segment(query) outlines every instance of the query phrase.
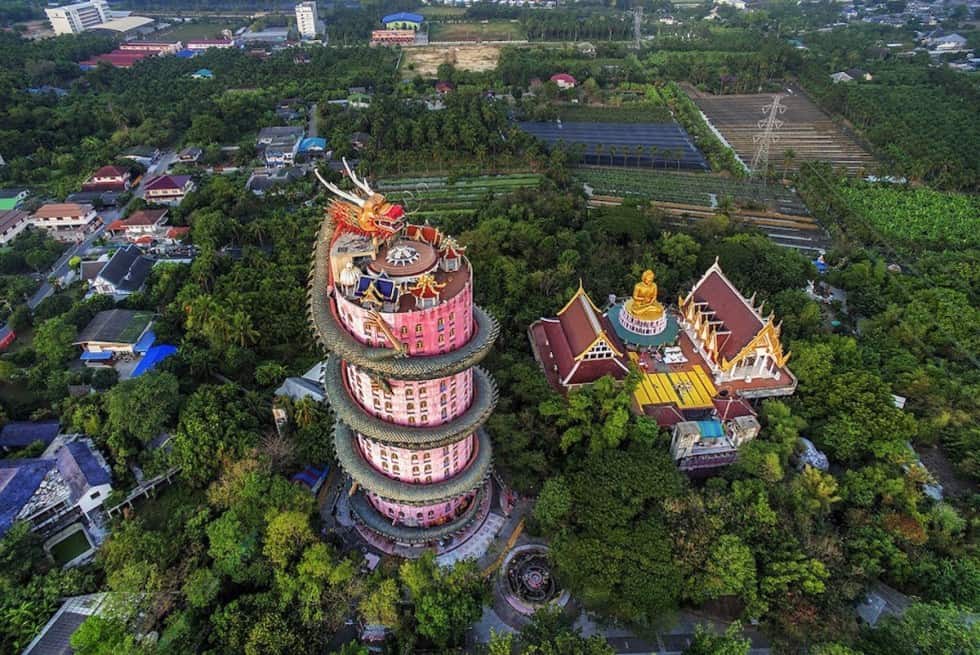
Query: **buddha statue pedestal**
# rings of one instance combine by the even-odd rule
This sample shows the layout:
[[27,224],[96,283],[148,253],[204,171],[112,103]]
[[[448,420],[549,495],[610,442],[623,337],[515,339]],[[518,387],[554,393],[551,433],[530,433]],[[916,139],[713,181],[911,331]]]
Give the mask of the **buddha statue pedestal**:
[[667,316],[662,305],[657,299],[658,290],[654,278],[654,271],[648,270],[643,273],[642,280],[634,286],[632,297],[625,302],[622,309],[619,313],[618,320],[621,326],[632,333],[645,336],[652,336],[662,333],[667,326]]

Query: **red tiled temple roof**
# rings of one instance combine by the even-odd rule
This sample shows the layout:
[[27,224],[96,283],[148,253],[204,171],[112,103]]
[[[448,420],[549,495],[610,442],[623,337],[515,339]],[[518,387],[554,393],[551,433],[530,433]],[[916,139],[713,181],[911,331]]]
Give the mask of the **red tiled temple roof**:
[[762,329],[764,322],[750,307],[747,301],[724,276],[719,269],[710,270],[692,291],[694,300],[699,303],[706,303],[715,313],[716,320],[722,321],[729,334],[724,334],[719,328],[718,341],[720,355],[729,359],[734,358]]

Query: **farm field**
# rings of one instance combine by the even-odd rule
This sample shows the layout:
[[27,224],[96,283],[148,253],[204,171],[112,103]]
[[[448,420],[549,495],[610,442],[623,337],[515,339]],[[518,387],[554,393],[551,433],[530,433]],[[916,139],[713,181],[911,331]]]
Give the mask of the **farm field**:
[[422,15],[429,19],[451,17],[461,17],[465,15],[466,9],[462,7],[434,6],[426,6],[413,11]]
[[436,76],[438,67],[444,63],[451,63],[458,69],[477,72],[485,72],[496,68],[500,53],[500,47],[491,45],[469,45],[441,46],[427,45],[429,46],[408,47],[403,50],[403,60],[401,66],[403,76],[407,79],[419,75],[431,77]]
[[703,155],[684,128],[675,123],[629,123],[565,122],[535,122],[525,121],[516,123],[524,131],[550,144],[564,144],[581,146],[583,161],[588,164],[601,164],[605,162],[612,166],[667,166],[707,171],[709,167]]
[[430,42],[449,41],[447,42],[466,41],[478,42],[483,41],[503,41],[520,40],[525,38],[523,29],[518,21],[496,20],[495,21],[479,22],[444,23],[434,22],[429,25],[429,34]]
[[191,40],[220,38],[222,31],[226,29],[233,31],[241,27],[241,24],[228,21],[203,21],[193,23],[175,24],[171,27],[154,34],[152,40],[173,41],[180,41],[185,42]]
[[[826,161],[837,167],[846,168],[851,174],[874,166],[876,160],[811,101],[799,94],[782,96],[781,103],[788,109],[777,117],[784,123],[777,131],[778,140],[773,146],[769,160],[778,172],[784,169],[784,155],[789,150],[793,150],[794,156],[789,168],[795,170],[806,161]],[[688,87],[687,92],[712,125],[718,130],[747,165],[751,162],[756,148],[754,138],[760,131],[758,123],[766,116],[762,107],[772,102],[772,94],[756,94],[716,96],[700,93]]]
[[667,106],[650,103],[628,103],[619,107],[605,106],[563,104],[558,107],[558,116],[563,121],[629,123],[665,123],[674,121]]
[[446,177],[419,177],[390,179],[379,184],[379,188],[392,200],[404,204],[407,210],[413,212],[418,216],[440,213],[468,213],[476,210],[489,194],[498,195],[505,195],[524,188],[537,188],[543,179],[540,175],[533,173],[514,173],[503,175],[494,175],[460,178],[451,181]]
[[840,186],[838,190],[853,211],[887,238],[894,239],[905,243],[942,248],[980,247],[980,198],[964,194],[945,193],[924,189],[909,189],[878,187],[861,184]]
[[643,197],[656,201],[715,207],[726,196],[731,197],[739,205],[753,205],[788,214],[805,215],[809,213],[802,201],[793,191],[779,185],[769,185],[764,189],[756,183],[708,174],[682,172],[666,170],[633,170],[617,168],[581,167],[573,171],[574,179],[591,187],[596,194],[626,197]]

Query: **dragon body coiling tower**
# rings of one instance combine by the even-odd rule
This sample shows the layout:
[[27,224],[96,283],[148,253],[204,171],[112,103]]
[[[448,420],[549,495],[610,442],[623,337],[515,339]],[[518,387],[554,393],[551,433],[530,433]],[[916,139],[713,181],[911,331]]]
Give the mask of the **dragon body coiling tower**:
[[432,226],[408,224],[402,206],[388,202],[348,169],[357,190],[349,193],[323,182],[337,196],[329,205],[315,245],[309,297],[311,320],[318,339],[331,352],[324,364],[324,389],[336,416],[334,444],[338,461],[353,481],[349,508],[363,535],[381,546],[449,546],[461,539],[488,515],[490,504],[491,445],[483,426],[495,407],[498,392],[491,377],[477,365],[489,351],[500,330],[495,320],[473,303],[473,273],[461,246]]

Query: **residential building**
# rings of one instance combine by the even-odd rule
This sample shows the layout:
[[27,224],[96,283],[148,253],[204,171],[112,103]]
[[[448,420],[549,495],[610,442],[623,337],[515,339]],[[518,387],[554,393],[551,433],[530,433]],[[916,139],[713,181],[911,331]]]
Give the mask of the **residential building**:
[[50,203],[42,206],[31,216],[30,222],[33,226],[46,231],[54,239],[65,242],[79,241],[98,227],[100,220],[93,206],[89,204],[65,203]]
[[198,162],[203,153],[202,148],[193,146],[183,149],[178,156],[179,163],[194,164]]
[[0,210],[11,210],[19,208],[29,195],[29,190],[25,188],[6,188],[0,190]]
[[120,300],[141,290],[145,284],[155,262],[143,254],[137,245],[130,245],[117,251],[102,268],[90,286],[94,293],[113,296],[115,300]]
[[252,32],[253,31],[245,31],[238,36],[239,41],[244,45],[267,44],[273,45],[278,44],[285,44],[288,40],[289,32],[288,28],[282,27],[271,27],[264,30]]
[[186,45],[186,49],[192,51],[204,51],[213,48],[219,48],[221,49],[235,47],[235,42],[230,39],[221,39],[219,40],[200,40],[188,41]]
[[564,90],[574,88],[578,81],[571,75],[567,73],[558,73],[551,76],[550,81],[555,82],[559,89]]
[[8,452],[18,450],[38,442],[44,444],[45,448],[51,444],[60,432],[60,424],[58,420],[36,421],[13,421],[6,423],[0,431],[0,450]]
[[260,130],[257,142],[257,146],[267,166],[275,168],[293,165],[305,130],[301,127],[268,127]]
[[68,537],[78,531],[84,532],[90,546],[101,541],[103,520],[100,509],[112,490],[110,468],[91,440],[81,435],[63,435],[55,438],[39,458],[0,460],[0,528],[0,535],[5,534],[16,521],[27,521],[34,531],[46,537],[55,536],[44,545],[48,550],[60,541],[59,537]]
[[288,184],[301,178],[305,175],[301,168],[284,166],[276,168],[258,168],[254,170],[246,184],[246,188],[256,195],[261,196],[270,192],[275,187]]
[[125,219],[117,220],[110,224],[107,229],[113,236],[122,237],[133,242],[138,242],[141,237],[162,235],[166,230],[168,209],[144,209],[135,212]]
[[11,329],[9,325],[0,326],[0,352],[5,352],[16,339],[16,333]]
[[58,610],[44,626],[26,648],[21,655],[66,655],[72,653],[70,641],[71,637],[88,617],[101,615],[106,608],[106,600],[111,596],[105,592],[87,595],[70,597],[66,598]]
[[297,23],[297,29],[302,39],[316,39],[319,32],[320,32],[317,5],[315,1],[299,2],[295,7],[295,11]]
[[75,344],[82,348],[81,360],[92,366],[105,365],[111,366],[114,359],[134,359],[147,351],[156,339],[152,330],[153,316],[152,312],[118,309],[113,309],[100,312],[94,317],[78,336]]
[[144,197],[147,202],[174,206],[179,205],[187,194],[194,190],[194,184],[190,176],[182,175],[164,175],[153,178],[144,185]]
[[45,9],[46,14],[56,35],[77,34],[96,27],[111,20],[108,4],[105,0],[92,0],[54,8]]
[[122,153],[120,157],[134,161],[146,167],[156,162],[160,155],[159,149],[151,146],[135,146]]
[[681,471],[694,475],[707,473],[716,468],[728,465],[736,461],[739,448],[756,437],[761,429],[759,422],[754,415],[736,417],[724,422],[715,418],[705,420],[677,422],[673,427],[670,451],[675,463]]
[[0,210],[0,246],[5,246],[13,240],[27,228],[30,224],[29,215],[27,212],[17,209],[11,210]]
[[125,191],[129,189],[131,182],[131,173],[129,169],[117,166],[103,166],[94,173],[82,186],[83,191]]

